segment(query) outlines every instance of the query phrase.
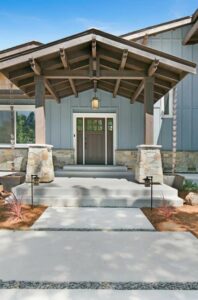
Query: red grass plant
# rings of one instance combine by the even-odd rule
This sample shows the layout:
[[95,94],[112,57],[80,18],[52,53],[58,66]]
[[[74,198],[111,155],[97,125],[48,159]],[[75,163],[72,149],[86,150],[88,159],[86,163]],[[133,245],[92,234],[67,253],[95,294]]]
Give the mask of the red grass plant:
[[22,214],[22,206],[21,201],[19,201],[13,192],[9,195],[9,196],[5,198],[5,201],[11,214],[10,220],[15,221],[19,221],[23,219]]
[[164,218],[167,219],[171,218],[174,213],[175,209],[174,207],[170,206],[164,206],[159,208],[159,212],[162,216],[163,215]]

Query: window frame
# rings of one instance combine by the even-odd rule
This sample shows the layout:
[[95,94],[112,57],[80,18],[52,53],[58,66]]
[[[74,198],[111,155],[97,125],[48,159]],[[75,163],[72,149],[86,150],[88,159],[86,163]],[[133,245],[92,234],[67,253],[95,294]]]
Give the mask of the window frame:
[[173,89],[172,89],[167,93],[169,97],[169,113],[167,114],[165,114],[165,96],[162,97],[160,103],[161,117],[162,119],[171,118],[173,117]]
[[[10,106],[13,106],[14,112],[14,132],[15,142],[14,146],[17,148],[28,148],[29,146],[29,144],[24,144],[16,143],[16,112],[18,111],[22,111],[26,112],[31,111],[35,112],[35,106],[33,105],[0,105],[0,111],[10,111]],[[0,143],[0,148],[9,148],[11,147],[11,143],[7,144],[4,144]]]

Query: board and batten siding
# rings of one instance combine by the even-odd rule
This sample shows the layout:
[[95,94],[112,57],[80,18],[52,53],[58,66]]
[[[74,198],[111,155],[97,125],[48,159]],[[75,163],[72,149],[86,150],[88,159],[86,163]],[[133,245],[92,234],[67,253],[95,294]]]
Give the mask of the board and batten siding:
[[144,108],[142,104],[138,103],[131,105],[129,99],[117,96],[116,98],[113,98],[111,93],[100,90],[97,91],[97,96],[100,101],[100,108],[97,110],[91,110],[91,100],[94,95],[93,90],[89,90],[78,94],[78,98],[71,96],[66,98],[62,98],[60,105],[53,101],[48,100],[46,104],[46,139],[48,144],[52,144],[56,148],[62,148],[73,149],[73,113],[93,112],[98,113],[117,113],[117,149],[136,149],[137,144],[142,144],[144,140]]
[[[198,74],[194,75],[188,74],[177,86],[177,134],[177,149],[179,150],[198,151]],[[148,42],[148,47],[154,48],[194,62],[198,65],[198,44],[183,46],[182,42],[186,34],[191,27],[192,26],[188,25],[177,29],[172,30],[149,37]],[[172,146],[172,118],[161,119],[159,112],[159,101],[155,106],[155,129],[157,129],[155,133],[155,139],[157,143],[162,145],[164,150],[170,150]]]

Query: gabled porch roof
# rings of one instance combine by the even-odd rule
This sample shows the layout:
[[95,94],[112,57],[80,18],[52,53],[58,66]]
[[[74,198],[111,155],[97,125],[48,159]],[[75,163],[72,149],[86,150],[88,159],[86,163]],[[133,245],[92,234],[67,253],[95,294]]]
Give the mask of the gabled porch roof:
[[124,39],[95,29],[91,29],[84,32],[16,54],[0,59],[0,71],[30,98],[35,96],[35,75],[43,75],[45,79],[45,91],[46,97],[51,97],[59,100],[59,99],[73,94],[77,96],[79,92],[93,88],[99,88],[113,93],[113,96],[120,95],[130,99],[132,104],[136,101],[144,102],[144,77],[154,77],[154,101],[158,100],[180,81],[183,77],[189,73],[196,73],[196,64],[168,54]]

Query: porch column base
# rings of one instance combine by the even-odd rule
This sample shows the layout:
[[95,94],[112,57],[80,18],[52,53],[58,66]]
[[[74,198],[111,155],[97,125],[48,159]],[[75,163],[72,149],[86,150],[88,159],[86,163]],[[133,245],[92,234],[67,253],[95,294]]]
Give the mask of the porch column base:
[[36,144],[32,145],[29,145],[28,157],[26,175],[26,182],[31,182],[31,175],[36,175],[40,178],[40,182],[46,183],[54,180],[54,169],[52,157],[52,145],[40,144]]
[[156,183],[163,183],[163,176],[162,163],[160,150],[161,146],[157,145],[140,145],[136,147],[138,148],[137,158],[137,164],[135,170],[135,177],[136,181],[140,183],[144,183],[144,178],[147,176],[153,176],[153,182]]

